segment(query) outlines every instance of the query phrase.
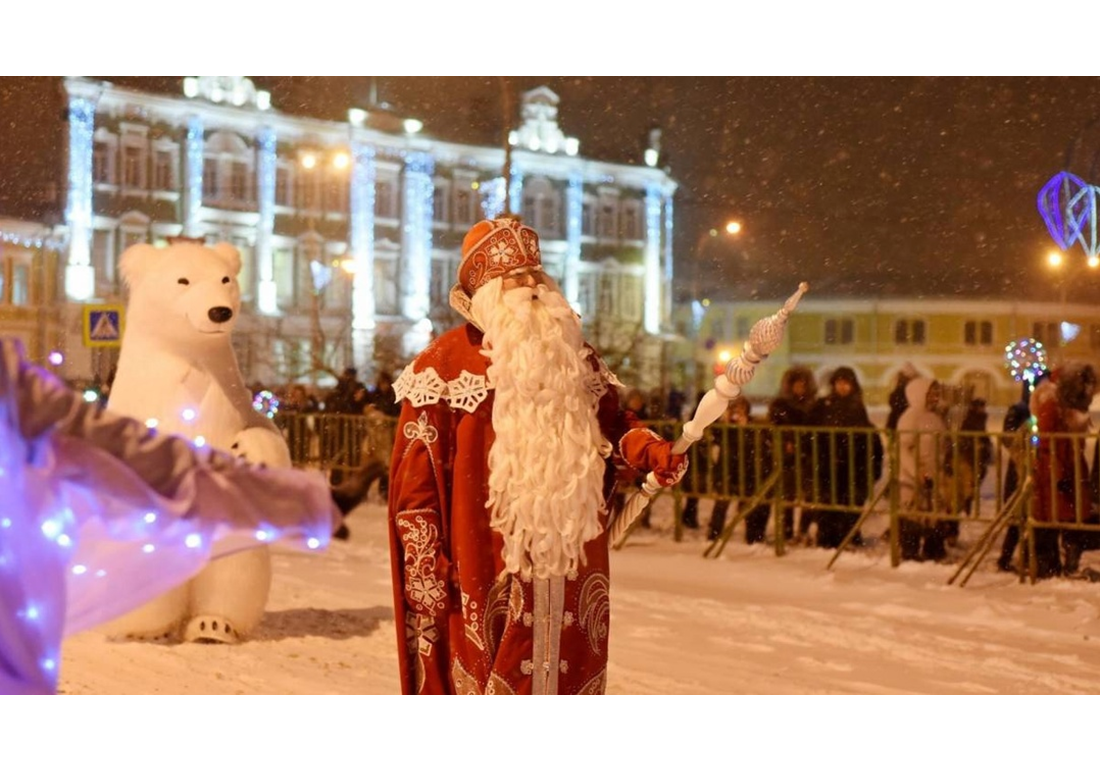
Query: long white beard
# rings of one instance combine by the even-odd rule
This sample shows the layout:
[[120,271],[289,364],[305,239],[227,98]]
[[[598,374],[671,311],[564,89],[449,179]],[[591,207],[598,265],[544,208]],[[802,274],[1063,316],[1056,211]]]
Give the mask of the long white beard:
[[605,463],[600,451],[607,449],[597,421],[597,398],[585,385],[593,370],[577,318],[561,294],[543,286],[502,291],[500,279],[495,279],[474,294],[471,314],[485,332],[485,355],[489,357],[488,377],[495,390],[492,418],[496,437],[488,455],[490,524],[504,539],[503,557],[507,570],[525,578],[559,576],[573,572],[584,560],[583,545],[601,532],[599,518],[604,509],[603,486]]

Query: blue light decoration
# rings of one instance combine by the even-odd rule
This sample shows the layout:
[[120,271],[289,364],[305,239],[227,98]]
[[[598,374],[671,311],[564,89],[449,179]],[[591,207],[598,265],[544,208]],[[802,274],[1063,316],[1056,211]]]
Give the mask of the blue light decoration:
[[514,162],[513,163],[509,188],[509,211],[514,214],[522,214],[523,192],[524,176],[522,171],[517,168]]
[[1071,173],[1062,171],[1053,176],[1042,188],[1039,193],[1037,203],[1039,211],[1052,237],[1061,250],[1066,250],[1075,242],[1087,216],[1087,211],[1071,209],[1068,204],[1080,190],[1089,186],[1082,179]]
[[660,266],[661,260],[661,213],[662,195],[658,185],[647,185],[645,201],[645,217],[644,278],[645,286],[644,309],[644,328],[648,334],[660,333],[662,281]]
[[674,274],[673,242],[674,224],[673,212],[674,206],[672,194],[666,190],[664,204],[665,219],[664,228],[665,233],[663,261],[663,285],[665,294],[664,305],[666,312],[672,308],[672,290]]
[[1097,206],[1100,195],[1100,187],[1089,185],[1077,191],[1067,204],[1067,216],[1078,211],[1085,212],[1083,224],[1079,229],[1076,237],[1088,257],[1092,258],[1100,256],[1100,242],[1097,237],[1098,226]]
[[352,144],[352,158],[350,197],[350,226],[349,241],[354,267],[352,286],[352,329],[354,354],[357,360],[365,360],[367,351],[373,339],[376,306],[374,280],[375,224],[375,190],[376,174],[375,151],[373,147],[357,142]]
[[94,274],[91,264],[92,218],[92,170],[95,105],[89,98],[73,97],[68,104],[69,128],[69,168],[66,212],[65,216],[69,231],[70,248],[65,279],[65,289],[68,297],[75,300],[88,300],[94,295]]
[[270,391],[265,389],[258,392],[254,397],[252,405],[255,410],[270,419],[274,418],[279,409],[280,402],[276,395]]
[[275,216],[276,148],[276,136],[273,128],[265,127],[260,130],[258,141],[258,198],[259,218],[256,235],[256,259],[258,279],[257,295],[259,312],[272,316],[278,313],[277,290],[274,279],[272,244]]
[[402,315],[409,319],[421,320],[427,317],[430,306],[430,285],[432,238],[432,212],[434,160],[430,154],[422,152],[411,152],[406,155],[405,178],[405,204],[403,214],[403,277]]
[[498,177],[481,183],[479,189],[481,196],[481,207],[485,219],[495,219],[502,215],[505,209],[505,182],[503,177]]
[[1006,365],[1010,374],[1016,382],[1026,381],[1033,384],[1039,376],[1048,370],[1046,359],[1046,352],[1041,342],[1031,338],[1022,338],[1006,344],[1005,355]]
[[1100,240],[1098,236],[1098,201],[1100,197],[1100,187],[1088,183],[1070,172],[1063,171],[1055,175],[1041,189],[1038,198],[1038,209],[1052,237],[1061,249],[1065,250],[1077,243],[1081,245],[1087,256],[1093,258],[1100,256]]
[[563,282],[562,289],[565,297],[575,311],[580,311],[579,304],[579,266],[581,259],[581,249],[583,210],[583,179],[579,172],[572,172],[569,177],[566,192],[566,249],[563,270]]
[[200,217],[202,205],[204,146],[204,126],[201,116],[192,116],[188,122],[186,145],[186,180],[184,192],[184,234],[191,237],[198,237],[202,235],[201,230]]

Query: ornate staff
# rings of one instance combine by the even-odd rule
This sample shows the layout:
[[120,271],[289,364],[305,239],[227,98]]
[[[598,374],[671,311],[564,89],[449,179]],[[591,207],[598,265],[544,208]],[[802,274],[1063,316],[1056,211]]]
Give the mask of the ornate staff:
[[[682,454],[696,441],[702,438],[705,431],[725,410],[729,402],[738,396],[754,375],[756,366],[777,348],[782,339],[787,320],[808,288],[808,283],[801,282],[796,292],[790,296],[779,311],[768,317],[761,319],[754,324],[741,354],[729,363],[724,373],[716,378],[714,387],[707,392],[699,403],[691,420],[684,424],[682,434],[673,445],[673,454]],[[660,488],[654,474],[650,471],[640,489],[626,502],[622,511],[612,524],[610,530],[610,540],[616,550],[620,548],[626,533]]]

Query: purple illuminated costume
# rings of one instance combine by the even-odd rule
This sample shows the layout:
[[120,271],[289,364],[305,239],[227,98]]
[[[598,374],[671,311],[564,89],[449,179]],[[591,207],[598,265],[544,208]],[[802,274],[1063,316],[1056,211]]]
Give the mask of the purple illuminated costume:
[[56,691],[62,637],[97,625],[133,609],[194,575],[212,558],[272,541],[307,550],[324,548],[340,518],[323,475],[318,472],[257,467],[219,451],[197,448],[178,436],[157,436],[138,421],[112,414],[86,402],[52,375],[26,361],[19,341],[0,338],[0,694],[48,694]]

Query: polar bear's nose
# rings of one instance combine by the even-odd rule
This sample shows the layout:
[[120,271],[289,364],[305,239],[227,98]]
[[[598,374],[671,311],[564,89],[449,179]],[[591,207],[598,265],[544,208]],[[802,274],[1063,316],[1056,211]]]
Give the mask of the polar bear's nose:
[[208,316],[210,320],[216,323],[223,323],[232,318],[233,312],[231,308],[223,306],[211,308],[208,312]]

